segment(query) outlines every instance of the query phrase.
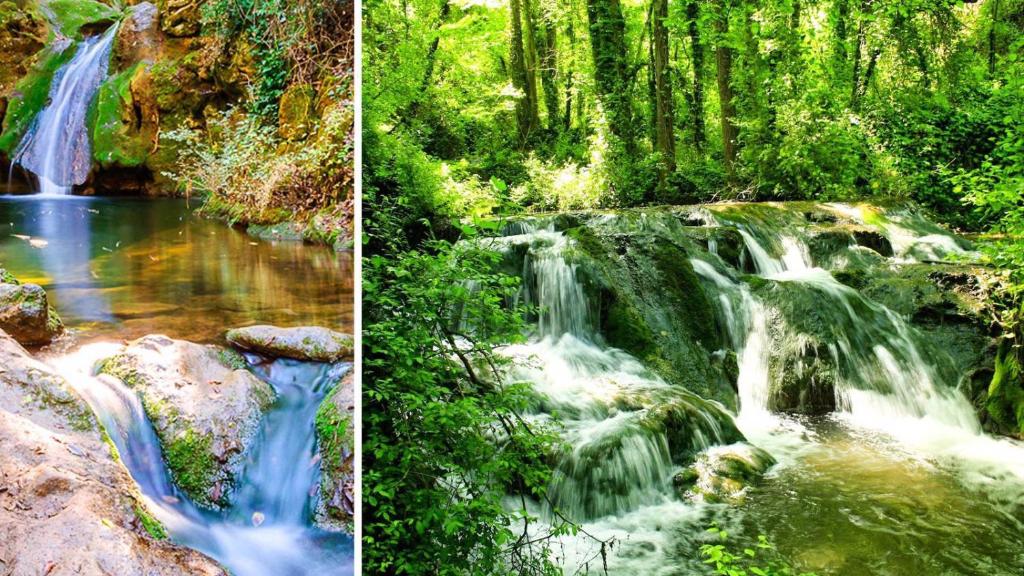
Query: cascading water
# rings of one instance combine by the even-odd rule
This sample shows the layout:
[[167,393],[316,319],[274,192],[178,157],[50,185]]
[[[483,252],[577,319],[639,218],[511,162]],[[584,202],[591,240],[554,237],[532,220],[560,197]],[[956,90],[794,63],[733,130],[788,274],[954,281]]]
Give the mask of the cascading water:
[[313,423],[318,404],[350,365],[335,366],[280,360],[264,364],[250,357],[252,371],[274,387],[279,399],[264,418],[257,438],[248,455],[231,508],[221,512],[199,509],[175,486],[163,460],[159,442],[136,393],[114,378],[106,375],[94,376],[95,363],[120,351],[118,344],[90,344],[68,355],[50,361],[91,406],[116,446],[121,459],[137,483],[150,511],[165,526],[172,540],[204,552],[222,563],[236,576],[298,576],[308,574],[352,574],[353,544],[349,535],[319,531],[310,525],[311,489],[318,483],[319,467],[314,455]]
[[14,162],[36,175],[40,192],[44,195],[65,195],[70,193],[73,186],[85,183],[91,166],[91,150],[86,122],[87,110],[100,85],[107,76],[111,48],[117,32],[116,24],[99,36],[94,36],[81,41],[72,59],[55,73],[49,96],[49,103],[39,114],[31,128],[15,151]]
[[[903,317],[842,283],[816,262],[805,227],[812,226],[798,213],[787,223],[735,218],[712,207],[702,225],[708,228],[729,228],[737,233],[742,251],[734,259],[714,235],[703,235],[707,251],[701,251],[668,219],[654,213],[615,224],[615,216],[596,216],[584,224],[599,234],[652,234],[692,248],[690,261],[719,317],[724,345],[736,355],[739,409],[734,420],[748,441],[769,451],[779,462],[753,496],[758,503],[737,509],[681,500],[672,491],[671,477],[682,466],[672,445],[680,431],[650,425],[659,408],[682,399],[706,417],[680,426],[697,428],[690,454],[728,441],[717,406],[661,380],[631,354],[604,345],[595,300],[580,280],[579,246],[552,227],[541,229],[522,223],[496,242],[510,259],[522,258],[523,300],[541,309],[527,343],[507,347],[513,380],[530,382],[539,397],[532,416],[543,420],[556,413],[569,449],[560,459],[548,491],[549,503],[584,525],[587,534],[619,541],[619,552],[606,559],[610,574],[658,574],[697,573],[701,571],[694,549],[704,528],[716,520],[743,532],[737,522],[754,521],[762,529],[786,525],[786,510],[820,510],[824,527],[883,542],[897,534],[898,566],[960,566],[970,557],[975,569],[984,550],[1002,556],[990,566],[994,575],[1013,562],[994,534],[1024,531],[1017,518],[1024,493],[1024,449],[1017,443],[984,435],[972,405],[957,387],[960,377],[945,350],[938,349]],[[785,373],[811,371],[815,362],[828,367],[834,414],[808,418],[780,414],[773,402]],[[978,536],[968,541],[973,551],[949,555],[934,565],[914,554],[924,533],[941,545],[950,521],[930,519],[928,525],[886,516],[905,512],[908,500],[931,517],[952,505]],[[900,263],[968,252],[947,236],[928,230],[911,238],[911,229],[895,217],[886,224],[899,230],[891,262]],[[884,568],[856,568],[825,545],[826,555],[805,560],[820,573],[855,574],[903,573]],[[580,568],[593,557],[593,543],[581,538],[562,539],[563,565]],[[802,534],[811,519],[790,528],[797,547],[810,544]],[[891,495],[886,481],[913,485]],[[830,545],[845,552],[841,537],[831,531],[822,537],[841,540]],[[862,255],[851,239],[849,259]],[[539,504],[533,512],[544,518],[548,504]],[[854,212],[851,208],[829,205],[842,215]],[[822,320],[808,328],[800,322]],[[978,506],[979,499],[995,503]]]

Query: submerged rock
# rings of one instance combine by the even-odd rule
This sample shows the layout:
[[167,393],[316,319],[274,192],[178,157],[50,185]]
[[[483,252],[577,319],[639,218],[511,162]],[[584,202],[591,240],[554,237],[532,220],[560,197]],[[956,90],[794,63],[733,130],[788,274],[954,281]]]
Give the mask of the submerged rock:
[[284,328],[266,325],[260,325],[229,330],[226,335],[228,342],[239,348],[270,357],[322,362],[335,362],[351,358],[353,347],[352,337],[326,328],[313,326]]
[[712,447],[698,456],[693,465],[677,473],[673,479],[673,484],[681,498],[717,503],[739,504],[743,502],[746,489],[759,481],[771,466],[775,464],[775,459],[766,451],[745,443],[737,443],[732,445]]
[[48,303],[47,295],[41,287],[35,284],[22,284],[5,271],[0,268],[0,329],[4,330],[22,345],[35,346],[47,344],[63,332],[64,326],[56,312]]
[[354,396],[353,373],[350,369],[323,401],[317,413],[316,427],[321,465],[321,479],[315,517],[317,525],[325,529],[352,532],[355,504],[353,491],[354,487]]
[[242,464],[242,456],[254,439],[262,414],[273,402],[275,394],[271,387],[248,371],[244,358],[234,351],[177,340],[159,335],[150,335],[130,343],[121,353],[100,363],[99,372],[114,376],[139,393],[144,407],[162,444],[167,463],[178,486],[198,504],[211,507],[226,505]]
[[[0,444],[4,453],[0,460],[0,566],[4,575],[19,576],[90,574],[113,574],[131,576],[225,575],[224,571],[206,556],[155,537],[146,530],[154,527],[137,488],[91,420],[82,421],[88,409],[60,376],[33,358],[12,339],[0,333]],[[32,398],[40,387],[47,387],[49,397],[59,393],[62,402],[25,403],[26,392]]]

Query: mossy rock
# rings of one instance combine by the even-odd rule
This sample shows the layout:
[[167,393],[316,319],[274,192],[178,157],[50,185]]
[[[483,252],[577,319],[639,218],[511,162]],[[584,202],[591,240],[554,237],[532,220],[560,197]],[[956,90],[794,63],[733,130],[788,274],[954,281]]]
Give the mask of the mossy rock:
[[681,498],[712,503],[742,504],[748,487],[756,484],[776,462],[768,452],[745,443],[737,443],[732,445],[714,447],[699,455],[693,465],[683,469],[674,476],[673,485]]
[[4,270],[0,269],[0,329],[6,332],[21,344],[27,346],[39,346],[48,344],[63,332],[64,326],[57,312],[49,305],[47,296],[42,287],[34,284],[22,284]]
[[69,61],[73,57],[75,50],[75,43],[66,43],[62,45],[54,44],[42,56],[28,73],[15,86],[8,101],[2,129],[0,133],[0,150],[10,155],[17,146],[38,114],[45,106],[48,100],[51,84],[58,69]]
[[334,387],[321,404],[317,412],[315,424],[321,461],[321,479],[319,496],[315,516],[318,525],[324,528],[352,532],[355,506],[353,491],[354,485],[354,392],[352,374],[350,370],[343,379]]
[[69,38],[81,39],[85,30],[98,31],[107,27],[120,19],[121,13],[108,5],[94,0],[48,0],[47,4],[54,17],[57,26],[61,34]]
[[107,78],[100,86],[87,118],[91,132],[93,157],[103,168],[120,167],[126,168],[141,166],[146,162],[149,153],[154,146],[154,139],[158,128],[155,108],[141,99],[136,100],[135,93],[143,92],[150,83],[151,78],[146,65],[140,62],[128,69]]
[[48,33],[48,23],[33,3],[21,6],[9,0],[0,2],[0,119],[4,118],[4,106],[9,91],[17,81],[28,73],[36,59],[36,55],[44,48]]

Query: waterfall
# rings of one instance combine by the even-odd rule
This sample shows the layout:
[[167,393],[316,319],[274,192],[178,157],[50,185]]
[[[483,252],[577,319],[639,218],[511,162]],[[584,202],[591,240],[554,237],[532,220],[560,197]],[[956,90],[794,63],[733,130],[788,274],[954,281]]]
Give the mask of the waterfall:
[[120,352],[120,345],[109,343],[91,344],[50,361],[92,408],[118,450],[118,454],[145,498],[148,509],[166,528],[173,541],[196,549],[218,560],[237,576],[267,576],[313,574],[352,574],[352,540],[348,535],[322,532],[310,526],[311,488],[318,482],[319,468],[314,456],[314,422],[316,410],[332,382],[340,378],[343,367],[283,360],[252,366],[253,372],[273,386],[279,399],[265,416],[257,437],[247,454],[231,509],[219,513],[195,506],[174,484],[163,459],[160,443],[136,393],[109,375],[94,376],[96,362]]
[[[670,481],[678,466],[672,455],[681,452],[693,453],[724,441],[723,422],[732,424],[723,407],[663,381],[632,355],[604,344],[590,311],[590,304],[574,258],[575,241],[552,228],[533,230],[518,225],[513,236],[502,237],[498,243],[509,255],[525,248],[521,270],[524,280],[522,300],[538,309],[537,330],[526,343],[507,347],[503,353],[512,360],[509,380],[529,383],[540,399],[530,416],[543,422],[557,414],[568,448],[561,454],[548,489],[548,496],[553,507],[577,520],[595,519],[619,514],[664,501],[670,492]],[[668,422],[675,414],[687,417],[687,429],[676,429]]]
[[55,73],[49,96],[49,101],[15,151],[14,161],[36,175],[40,192],[44,195],[68,195],[73,186],[85,183],[91,167],[91,149],[85,120],[88,108],[100,85],[107,76],[110,52],[117,30],[117,25],[110,27],[104,34],[85,39],[80,42],[72,59]]

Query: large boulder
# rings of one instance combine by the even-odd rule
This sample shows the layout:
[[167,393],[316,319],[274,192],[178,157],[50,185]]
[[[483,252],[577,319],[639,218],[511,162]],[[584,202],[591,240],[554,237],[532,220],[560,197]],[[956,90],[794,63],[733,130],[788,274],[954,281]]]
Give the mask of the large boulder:
[[335,362],[351,358],[354,344],[351,336],[322,327],[313,326],[284,328],[266,325],[259,325],[229,330],[226,335],[227,341],[238,348],[274,358],[288,358],[307,361],[326,362]]
[[330,530],[341,530],[352,532],[352,523],[355,506],[354,499],[354,397],[353,372],[350,369],[324,400],[317,413],[316,427],[321,464],[321,478],[319,497],[314,519],[320,527]]
[[693,465],[684,469],[674,476],[673,483],[679,495],[685,499],[715,503],[723,503],[738,504],[742,503],[748,487],[757,483],[775,462],[774,458],[764,450],[745,443],[737,443],[732,445],[712,447],[698,456]]
[[140,62],[154,62],[158,56],[163,40],[163,36],[160,29],[158,9],[153,3],[146,1],[130,7],[118,30],[115,42],[114,52],[119,68],[124,69]]
[[[61,377],[36,360],[8,336],[0,333],[0,445],[4,448],[0,464],[0,572],[12,576],[59,576],[113,574],[129,576],[224,575],[224,571],[208,557],[164,540],[145,510],[145,505],[128,473],[118,462],[90,418],[83,421],[84,402],[74,394]],[[59,389],[60,403],[25,402],[26,398],[37,398],[40,386],[47,389],[42,396],[53,396]]]
[[177,340],[159,335],[150,335],[130,343],[122,352],[101,362],[99,371],[116,377],[139,393],[144,407],[160,439],[168,465],[178,486],[198,504],[211,507],[226,506],[243,463],[242,456],[253,441],[263,413],[273,402],[275,394],[272,388],[247,370],[244,358],[234,351]]
[[159,5],[161,18],[160,27],[166,34],[176,37],[189,37],[198,35],[201,29],[201,0],[161,0]]
[[48,344],[63,331],[63,325],[58,315],[49,305],[46,293],[40,286],[33,284],[22,284],[4,270],[0,269],[0,328],[9,334],[22,345],[35,346]]

